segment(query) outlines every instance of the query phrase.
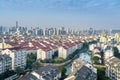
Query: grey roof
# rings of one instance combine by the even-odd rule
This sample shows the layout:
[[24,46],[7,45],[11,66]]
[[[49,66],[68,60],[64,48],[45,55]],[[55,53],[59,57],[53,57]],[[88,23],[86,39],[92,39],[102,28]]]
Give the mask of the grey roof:
[[40,75],[45,76],[43,77],[45,80],[49,80],[47,79],[51,80],[57,75],[61,72],[56,68],[50,65],[47,66],[39,68],[37,71],[34,71]]
[[[35,71],[34,72],[40,75],[40,77],[41,75],[43,79],[46,80],[53,80],[54,77],[60,73],[60,71],[56,68],[50,65],[47,65],[49,66],[42,67]],[[31,74],[26,75],[19,79],[17,80],[38,80],[34,75],[30,73]]]
[[26,75],[23,77],[17,80],[37,80],[37,79],[34,75],[30,74],[29,74],[27,75]]
[[[85,66],[84,66],[77,72],[76,77],[76,79],[74,80],[94,80],[94,79],[96,76],[97,75],[93,72],[92,71],[92,70]],[[90,79],[92,78],[93,76],[93,79]]]

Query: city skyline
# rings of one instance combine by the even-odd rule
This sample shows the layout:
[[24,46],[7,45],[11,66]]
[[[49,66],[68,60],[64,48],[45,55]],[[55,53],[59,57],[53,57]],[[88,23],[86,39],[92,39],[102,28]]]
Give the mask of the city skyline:
[[107,1],[101,0],[102,1],[94,0],[78,0],[80,1],[74,0],[64,0],[66,1],[60,0],[19,0],[21,1],[13,0],[1,0],[0,3],[1,16],[0,21],[0,25],[7,26],[15,26],[15,21],[18,21],[21,26],[34,27],[62,27],[60,26],[67,27],[73,27],[77,28],[86,29],[91,27],[97,29],[119,29],[120,25],[119,21],[120,15],[120,9],[119,11],[120,5],[120,1],[118,0],[105,0]]

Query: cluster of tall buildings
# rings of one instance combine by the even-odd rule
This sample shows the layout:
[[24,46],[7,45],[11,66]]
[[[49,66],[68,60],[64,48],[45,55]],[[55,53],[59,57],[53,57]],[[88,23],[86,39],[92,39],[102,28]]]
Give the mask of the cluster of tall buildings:
[[77,29],[76,27],[76,29],[61,27],[56,27],[58,28],[51,27],[47,28],[43,27],[28,27],[30,28],[26,27],[23,27],[19,25],[18,21],[16,21],[16,25],[12,27],[8,27],[0,26],[0,34],[9,34],[7,35],[16,34],[14,35],[19,34],[25,34],[23,35],[27,34],[25,35],[38,36],[47,36],[62,35],[77,35],[75,36],[84,35],[91,35],[100,33],[102,31],[96,30],[95,30],[92,28],[87,29],[85,30]]

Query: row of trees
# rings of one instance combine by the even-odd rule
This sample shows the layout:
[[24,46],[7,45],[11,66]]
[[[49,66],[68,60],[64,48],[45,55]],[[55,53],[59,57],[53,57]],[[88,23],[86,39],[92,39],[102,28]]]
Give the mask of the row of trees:
[[34,64],[36,62],[37,54],[30,53],[32,54],[28,54],[27,57],[27,62],[26,69],[32,69],[33,62]]

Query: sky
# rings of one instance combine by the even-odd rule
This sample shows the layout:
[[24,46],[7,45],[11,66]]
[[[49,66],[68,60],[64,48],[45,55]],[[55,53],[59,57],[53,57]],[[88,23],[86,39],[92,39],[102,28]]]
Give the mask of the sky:
[[67,27],[83,29],[87,29],[91,27],[97,29],[120,29],[120,0],[0,0],[0,25],[5,26],[7,26],[12,27],[10,26],[15,26],[15,22],[18,21],[20,26],[33,27]]

